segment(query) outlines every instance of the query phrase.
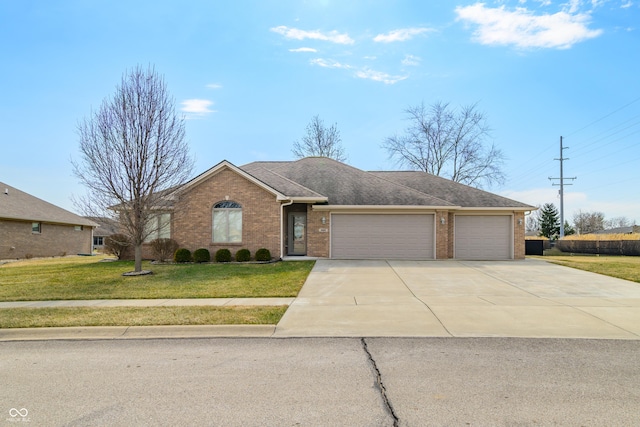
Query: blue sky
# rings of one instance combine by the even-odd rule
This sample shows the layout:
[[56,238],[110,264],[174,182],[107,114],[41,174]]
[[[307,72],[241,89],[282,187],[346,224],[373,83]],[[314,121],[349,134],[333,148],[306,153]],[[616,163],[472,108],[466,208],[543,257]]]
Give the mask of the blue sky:
[[110,96],[127,68],[151,64],[163,75],[180,113],[186,116],[187,137],[196,160],[196,175],[226,158],[237,166],[257,160],[291,160],[292,143],[304,135],[306,124],[317,114],[328,125],[336,122],[351,165],[366,170],[397,169],[380,146],[384,139],[406,128],[403,109],[421,103],[448,102],[455,106],[477,103],[493,127],[492,140],[506,154],[507,183],[489,190],[533,205],[552,202],[559,206],[558,191],[547,178],[559,175],[559,137],[565,136],[565,176],[578,178],[565,191],[565,217],[570,219],[575,211],[602,211],[607,218],[623,216],[640,222],[640,0],[553,1],[549,0],[492,1],[349,1],[345,0],[273,1],[60,1],[0,0],[0,181],[75,212],[71,197],[85,192],[71,172],[70,160],[78,157],[77,123]]

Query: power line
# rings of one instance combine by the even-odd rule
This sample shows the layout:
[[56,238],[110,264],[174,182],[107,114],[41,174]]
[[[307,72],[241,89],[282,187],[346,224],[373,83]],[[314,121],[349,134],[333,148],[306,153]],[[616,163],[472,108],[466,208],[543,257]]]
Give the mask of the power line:
[[571,132],[568,136],[569,137],[603,120],[635,103],[639,101],[640,101],[640,97],[638,97],[630,102],[598,119],[595,120],[581,128],[575,131]]
[[[599,142],[603,141],[616,135],[628,129],[640,124],[640,119],[638,121],[607,135],[603,136],[602,138],[596,139],[591,142],[584,145],[580,145],[576,147],[576,151],[581,151],[586,148],[590,147]],[[596,137],[619,127],[629,122],[630,121],[640,117],[640,116],[636,116],[609,129],[593,137]],[[617,141],[638,132],[634,132],[616,140],[606,143],[606,145]],[[583,152],[578,155],[584,154]],[[588,151],[590,152],[594,150]]]
[[633,158],[624,162],[617,163],[609,166],[594,170],[590,170],[586,172],[581,172],[581,176],[586,176],[599,172],[610,169],[615,167],[618,168],[623,165],[630,163],[639,161],[640,157],[636,158]]
[[[598,150],[621,140],[625,139],[630,136],[640,133],[640,130],[637,130],[612,141],[610,141],[600,146],[584,152],[582,152],[574,156],[574,158],[580,157]],[[618,148],[618,152],[626,149],[631,148],[639,144],[640,142],[637,142],[626,147]],[[609,154],[602,157],[606,157],[612,155],[617,153],[609,153]],[[596,159],[591,162],[596,161],[602,158],[601,156],[600,158]]]

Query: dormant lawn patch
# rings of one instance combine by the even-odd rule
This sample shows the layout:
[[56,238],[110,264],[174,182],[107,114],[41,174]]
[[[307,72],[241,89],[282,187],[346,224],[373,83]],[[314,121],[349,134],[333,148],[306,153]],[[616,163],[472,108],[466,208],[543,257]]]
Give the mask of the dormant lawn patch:
[[541,258],[543,260],[570,267],[601,274],[632,281],[640,283],[640,257],[628,256],[606,256],[584,255],[566,255],[562,256],[545,256]]

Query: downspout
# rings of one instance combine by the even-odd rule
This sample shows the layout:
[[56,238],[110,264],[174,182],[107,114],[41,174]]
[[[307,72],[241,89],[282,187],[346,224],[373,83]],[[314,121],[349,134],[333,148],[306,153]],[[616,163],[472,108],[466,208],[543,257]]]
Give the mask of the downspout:
[[280,232],[280,258],[283,259],[284,255],[284,207],[292,205],[294,203],[292,199],[289,202],[281,204],[281,211]]

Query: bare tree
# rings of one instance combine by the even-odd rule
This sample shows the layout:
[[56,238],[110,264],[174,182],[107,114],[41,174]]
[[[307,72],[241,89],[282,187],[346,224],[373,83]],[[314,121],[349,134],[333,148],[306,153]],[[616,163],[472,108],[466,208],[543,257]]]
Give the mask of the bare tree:
[[603,230],[604,228],[604,214],[601,212],[585,212],[579,211],[573,215],[574,226],[576,230],[577,234],[587,234]]
[[405,112],[410,123],[403,135],[396,135],[386,138],[382,145],[392,159],[396,160],[398,164],[413,170],[420,170],[465,184],[480,187],[504,182],[505,176],[502,170],[504,156],[501,150],[485,142],[491,132],[484,113],[478,111],[477,104],[464,106],[457,110],[450,107],[448,103],[437,102],[428,107],[423,104],[407,108]]
[[531,212],[526,216],[525,231],[528,232],[540,232],[541,210],[541,205],[537,205],[537,210]]
[[626,227],[630,227],[630,226],[634,225],[633,221],[624,216],[620,216],[622,217],[615,217],[611,219],[604,221],[604,226],[606,229]]
[[317,156],[328,157],[343,162],[348,160],[341,142],[340,133],[335,123],[329,127],[325,127],[323,121],[316,114],[306,128],[306,135],[299,141],[295,141],[293,147],[292,152],[297,158],[301,158],[309,156]]
[[192,173],[193,163],[185,137],[184,119],[175,114],[175,102],[169,95],[163,78],[151,67],[145,70],[139,66],[124,74],[112,97],[105,98],[98,110],[78,123],[78,133],[80,141],[80,161],[73,163],[74,173],[88,190],[88,194],[80,199],[85,212],[113,213],[134,247],[136,272],[141,271],[142,245],[145,240],[167,226],[168,210],[163,196],[172,188],[186,181]]

